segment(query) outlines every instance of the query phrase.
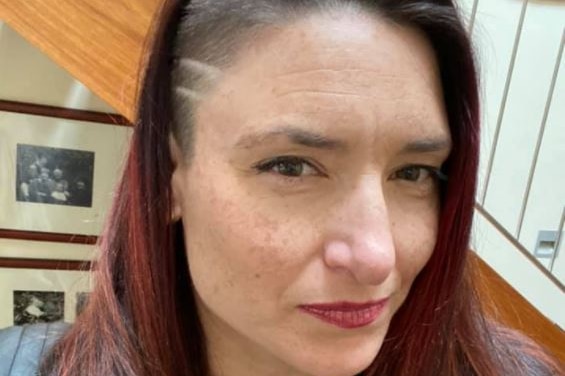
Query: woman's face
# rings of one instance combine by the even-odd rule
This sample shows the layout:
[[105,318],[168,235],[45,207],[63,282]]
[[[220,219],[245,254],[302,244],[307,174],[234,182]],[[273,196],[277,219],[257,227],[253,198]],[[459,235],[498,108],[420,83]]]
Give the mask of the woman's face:
[[442,165],[450,152],[450,137],[438,74],[431,47],[417,31],[369,17],[345,12],[338,16],[313,16],[285,28],[262,32],[240,55],[198,105],[196,110],[194,155],[189,166],[180,161],[173,176],[174,211],[183,220],[190,271],[215,375],[353,375],[367,367],[378,353],[392,317],[406,298],[413,280],[429,259],[436,241],[438,216],[438,189],[434,171]]

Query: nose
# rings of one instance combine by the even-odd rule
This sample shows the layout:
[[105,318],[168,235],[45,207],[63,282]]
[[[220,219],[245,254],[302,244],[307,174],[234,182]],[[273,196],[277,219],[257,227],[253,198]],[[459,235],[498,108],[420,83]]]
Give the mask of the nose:
[[353,189],[348,191],[347,197],[335,212],[335,219],[332,223],[333,229],[329,231],[328,237],[324,244],[324,262],[330,269],[347,272],[361,284],[372,285],[378,285],[383,283],[394,269],[396,260],[395,249],[388,212],[379,176],[372,175],[363,178],[361,183]]

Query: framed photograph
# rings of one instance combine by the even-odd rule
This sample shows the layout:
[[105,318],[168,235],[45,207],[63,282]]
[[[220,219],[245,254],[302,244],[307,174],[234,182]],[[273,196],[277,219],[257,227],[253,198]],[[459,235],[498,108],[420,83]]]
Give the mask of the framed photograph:
[[44,291],[22,290],[24,291],[13,290],[13,324],[20,326],[28,324],[43,323],[60,321],[64,321],[64,311],[65,293],[61,291]]
[[0,192],[0,237],[53,241],[62,241],[61,235],[76,242],[89,243],[100,233],[107,211],[111,204],[115,187],[122,169],[133,128],[121,116],[11,102],[0,101],[0,183],[3,188]]
[[6,259],[0,258],[0,328],[16,325],[61,321],[72,323],[88,302],[88,295],[92,288],[92,281],[89,264],[75,261],[69,261],[55,260],[43,261],[23,259]]
[[23,202],[46,204],[75,206],[87,208],[92,208],[94,164],[95,152],[41,146],[35,145],[17,144],[16,159],[16,201]]

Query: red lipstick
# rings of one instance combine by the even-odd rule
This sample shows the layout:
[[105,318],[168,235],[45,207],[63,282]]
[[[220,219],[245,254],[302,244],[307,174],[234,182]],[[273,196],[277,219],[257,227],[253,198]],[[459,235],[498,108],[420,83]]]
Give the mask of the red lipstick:
[[352,329],[367,326],[374,322],[381,314],[388,302],[388,298],[377,301],[371,301],[364,303],[358,303],[344,302],[300,305],[299,307],[302,311],[330,324],[347,329]]

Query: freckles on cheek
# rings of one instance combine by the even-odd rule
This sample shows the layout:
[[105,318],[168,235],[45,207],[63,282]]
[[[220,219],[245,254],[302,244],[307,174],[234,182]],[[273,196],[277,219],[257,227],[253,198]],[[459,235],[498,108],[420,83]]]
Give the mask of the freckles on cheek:
[[395,230],[398,235],[394,238],[398,239],[397,246],[397,266],[407,282],[411,282],[424,267],[427,263],[433,252],[435,247],[437,234],[436,227],[431,220],[428,224],[422,223],[418,225],[403,226]]
[[[207,169],[201,174],[192,176],[192,181],[199,181],[196,189],[186,196],[188,200],[185,206],[188,221],[185,223],[189,257],[194,259],[193,267],[200,277],[206,279],[208,287],[214,283],[216,289],[231,289],[246,286],[251,287],[255,286],[257,291],[262,291],[262,285],[274,289],[280,288],[291,279],[298,269],[297,265],[302,259],[298,253],[306,249],[299,244],[305,230],[287,215],[247,193],[236,181],[221,181],[217,175],[206,175]],[[223,190],[227,186],[234,187],[229,190]],[[214,277],[214,281],[208,277],[211,273]],[[224,172],[223,177],[230,175]]]
[[287,229],[284,225],[277,221],[272,220],[259,216],[253,218],[250,223],[250,226],[239,240],[246,254],[247,264],[265,277],[284,274],[284,271],[292,267],[298,258],[292,243],[292,232]]
[[215,213],[208,212],[209,217],[214,218],[206,226],[212,230],[209,234],[209,246],[206,252],[210,251],[215,253],[220,262],[230,269],[232,274],[238,278],[250,278],[257,279],[257,275],[262,276],[276,271],[283,267],[285,251],[285,243],[280,241],[280,224],[256,213],[252,210],[246,210],[246,205],[240,201],[238,203],[226,201],[219,202]]

